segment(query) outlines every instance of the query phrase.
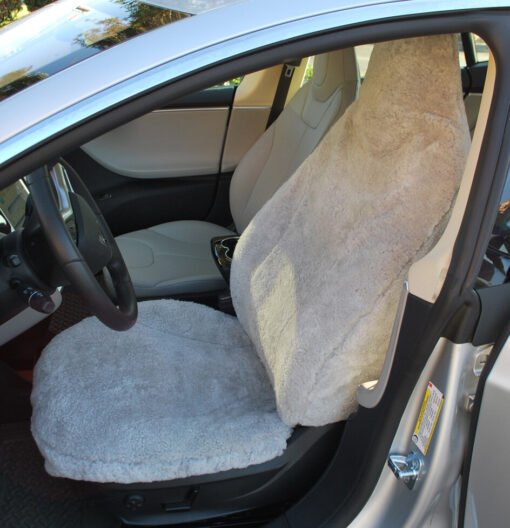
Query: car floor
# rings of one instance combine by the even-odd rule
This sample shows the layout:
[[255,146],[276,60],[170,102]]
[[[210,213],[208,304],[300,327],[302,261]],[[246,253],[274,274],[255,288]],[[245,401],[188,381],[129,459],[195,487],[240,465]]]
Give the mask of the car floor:
[[52,477],[44,471],[43,459],[38,450],[30,432],[29,421],[0,425],[0,520],[3,528],[68,528],[111,528],[122,526],[120,522],[103,512],[94,500],[95,487],[87,483]]
[[32,437],[30,430],[31,405],[30,400],[32,370],[42,350],[52,337],[86,315],[81,307],[77,305],[72,295],[65,295],[63,305],[56,314],[6,345],[0,347],[0,397],[5,404],[0,408],[0,525],[4,528],[115,528],[121,526],[120,522],[101,510],[94,500],[95,487],[87,483],[52,477],[45,472],[43,459]]
[[[30,432],[31,407],[30,403],[31,383],[3,361],[0,364],[0,395],[4,404],[0,410],[0,525],[4,528],[43,528],[47,527],[72,528],[92,527],[96,528],[111,528],[120,526],[119,522],[101,511],[94,501],[95,487],[91,484],[53,477],[47,474],[44,468],[44,462]],[[24,370],[23,374],[31,371]]]

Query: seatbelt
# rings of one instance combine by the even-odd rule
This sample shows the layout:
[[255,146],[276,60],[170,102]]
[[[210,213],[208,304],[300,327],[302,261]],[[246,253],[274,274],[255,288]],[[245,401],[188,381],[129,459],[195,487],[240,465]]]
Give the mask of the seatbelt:
[[296,68],[301,64],[301,60],[293,60],[295,61],[290,61],[284,64],[282,70],[269,116],[267,126],[268,129],[271,125],[278,117],[284,109],[291,82]]

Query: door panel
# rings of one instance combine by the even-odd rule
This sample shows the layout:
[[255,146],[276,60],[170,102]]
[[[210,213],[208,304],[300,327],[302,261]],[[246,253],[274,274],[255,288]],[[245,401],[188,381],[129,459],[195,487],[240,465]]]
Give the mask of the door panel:
[[[216,200],[225,201],[220,195],[228,192],[228,186],[223,186],[218,180],[218,175],[191,176],[179,178],[157,179],[137,179],[117,174],[99,164],[81,149],[64,156],[66,160],[77,170],[100,207],[112,231],[115,236],[136,230],[175,220],[208,220]],[[228,214],[221,214],[215,210],[214,221],[227,226],[232,220]]]
[[223,143],[229,112],[229,107],[212,108],[165,109],[152,112],[96,139],[82,147],[85,152],[101,165],[118,174],[139,179],[166,178],[214,174],[219,171]]
[[173,100],[167,105],[99,137],[83,146],[83,150],[98,163],[112,172],[124,176],[140,179],[158,179],[201,175],[218,174],[229,116],[237,87],[230,85],[210,88]]
[[[219,169],[229,116],[236,88],[232,86],[223,86],[197,92],[175,100],[161,108],[104,135],[65,156],[66,160],[76,169],[97,201],[115,236],[128,232],[175,220],[209,220],[210,212],[216,222],[227,226],[231,221],[228,203],[223,194],[228,193],[228,185],[221,184],[226,178],[229,182],[231,174],[222,175],[220,180]],[[214,206],[216,202],[227,205],[226,211],[220,211]]]
[[270,104],[269,106],[250,107],[234,107],[232,111],[229,128],[227,135],[222,163],[222,172],[229,171],[233,171],[241,159],[263,133],[265,131],[271,108]]
[[267,126],[268,119],[275,96],[282,69],[281,65],[255,72],[244,77],[235,94],[233,102],[231,116],[226,138],[222,164],[222,172],[233,171],[242,158],[264,132]]
[[202,108],[221,107],[231,107],[233,103],[234,97],[237,91],[237,86],[229,82],[225,85],[217,86],[200,91],[188,94],[173,100],[166,105],[163,106],[162,109]]

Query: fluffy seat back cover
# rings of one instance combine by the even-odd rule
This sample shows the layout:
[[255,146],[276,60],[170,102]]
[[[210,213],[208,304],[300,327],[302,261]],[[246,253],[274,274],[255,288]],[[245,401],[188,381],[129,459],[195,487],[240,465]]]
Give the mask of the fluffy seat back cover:
[[289,425],[320,425],[344,419],[357,408],[355,393],[358,383],[378,378],[387,347],[402,283],[413,261],[424,255],[437,241],[447,219],[460,182],[470,142],[462,95],[456,36],[447,35],[386,42],[376,45],[359,98],[330,130],[318,147],[254,218],[243,234],[236,249],[231,278],[232,295],[239,320],[251,338],[268,372],[275,391],[280,417]]

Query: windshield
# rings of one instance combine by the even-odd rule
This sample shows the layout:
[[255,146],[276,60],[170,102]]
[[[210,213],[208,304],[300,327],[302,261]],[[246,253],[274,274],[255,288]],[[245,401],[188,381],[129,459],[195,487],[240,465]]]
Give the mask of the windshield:
[[231,0],[59,0],[0,30],[0,101],[21,90],[82,60],[142,33],[204,11],[232,2]]

